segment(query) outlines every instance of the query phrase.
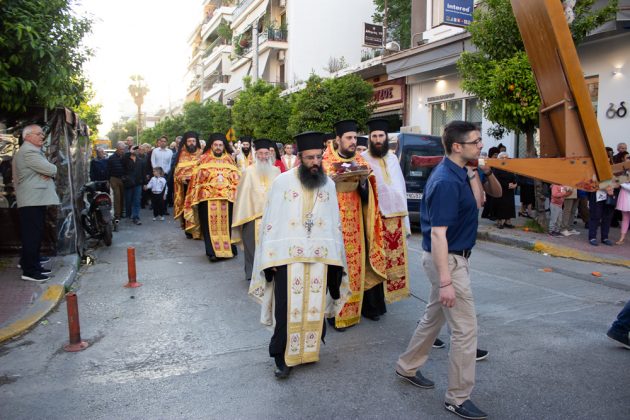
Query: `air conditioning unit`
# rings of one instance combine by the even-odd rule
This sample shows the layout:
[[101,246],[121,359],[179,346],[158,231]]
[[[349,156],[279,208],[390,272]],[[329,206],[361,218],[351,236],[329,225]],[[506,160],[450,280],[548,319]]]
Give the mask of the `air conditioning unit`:
[[279,7],[284,8],[286,8],[286,0],[279,0]]
[[284,50],[280,50],[279,52],[278,50],[278,61],[284,61],[286,56],[286,52]]

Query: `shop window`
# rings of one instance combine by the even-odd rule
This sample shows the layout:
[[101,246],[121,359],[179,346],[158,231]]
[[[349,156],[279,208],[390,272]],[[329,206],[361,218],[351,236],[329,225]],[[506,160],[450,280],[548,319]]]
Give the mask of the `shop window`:
[[479,130],[483,129],[482,128],[482,123],[483,111],[481,107],[481,104],[478,98],[469,98],[465,100],[465,120],[469,122],[473,123],[478,126]]
[[462,120],[462,100],[453,100],[455,101],[450,101],[431,104],[431,135],[441,136],[444,128],[448,123],[454,120]]
[[590,76],[585,79],[590,99],[594,109],[596,116],[598,109],[598,100],[599,80],[599,76]]

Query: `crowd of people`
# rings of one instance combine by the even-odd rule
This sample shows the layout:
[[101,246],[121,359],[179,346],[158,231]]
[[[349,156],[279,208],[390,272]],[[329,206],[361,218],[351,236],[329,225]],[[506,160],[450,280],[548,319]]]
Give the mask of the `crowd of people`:
[[[280,149],[273,139],[242,137],[235,148],[222,133],[210,133],[205,143],[196,132],[188,131],[167,148],[168,139],[162,136],[155,147],[134,144],[133,137],[117,144],[115,153],[108,158],[99,147],[90,167],[91,180],[109,180],[113,192],[115,222],[125,217],[140,226],[139,209],[150,200],[155,221],[163,221],[171,202],[174,217],[188,239],[202,239],[209,263],[235,257],[238,243],[243,243],[245,280],[249,281],[249,294],[261,304],[261,322],[274,328],[268,350],[276,365],[275,375],[279,380],[289,377],[293,366],[319,361],[320,342],[325,339],[327,324],[339,333],[357,325],[362,318],[378,322],[387,311],[386,305],[409,297],[409,272],[406,240],[410,233],[405,182],[397,157],[390,151],[387,120],[369,120],[367,137],[358,137],[356,120],[337,121],[333,133],[307,132],[295,136],[296,156],[290,143]],[[446,322],[451,335],[445,409],[467,419],[483,419],[488,416],[469,399],[475,382],[475,364],[489,354],[477,347],[477,323],[469,273],[469,259],[476,241],[479,209],[486,205],[503,228],[509,228],[514,214],[514,191],[519,182],[513,175],[489,168],[480,161],[477,168],[467,164],[479,158],[483,145],[478,127],[465,121],[453,121],[445,127],[442,139],[446,156],[432,171],[421,202],[422,266],[431,286],[428,304],[407,346],[396,362],[395,374],[419,388],[434,388],[434,382],[420,373],[431,349],[445,346],[437,336]],[[20,261],[24,280],[47,281],[50,271],[44,268],[47,259],[39,254],[46,206],[59,204],[54,182],[57,167],[47,161],[41,149],[45,136],[39,125],[29,125],[21,132],[24,142],[13,160],[23,249]],[[611,187],[588,194],[589,229],[601,229],[601,242],[609,246],[608,229],[615,205],[622,214],[622,229],[618,244],[623,244],[630,219],[630,183],[624,183],[616,193]],[[581,199],[571,187],[551,185],[550,232],[557,232],[565,221],[563,214],[569,214],[569,226]],[[629,349],[630,302],[607,332],[607,336]],[[629,159],[623,143],[614,159],[619,162]],[[491,151],[499,157],[508,157],[500,149]],[[597,239],[590,232],[591,244],[597,245]]]

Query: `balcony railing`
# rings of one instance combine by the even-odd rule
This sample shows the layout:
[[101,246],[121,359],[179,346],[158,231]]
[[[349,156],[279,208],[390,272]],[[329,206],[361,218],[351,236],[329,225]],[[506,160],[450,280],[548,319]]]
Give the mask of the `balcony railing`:
[[236,20],[240,14],[242,14],[244,10],[246,10],[255,0],[242,0],[236,7],[233,12],[232,16],[234,21],[235,20]]
[[261,44],[268,40],[271,41],[275,41],[286,42],[288,37],[288,30],[273,29],[269,28],[262,31],[258,36],[258,40],[259,44]]

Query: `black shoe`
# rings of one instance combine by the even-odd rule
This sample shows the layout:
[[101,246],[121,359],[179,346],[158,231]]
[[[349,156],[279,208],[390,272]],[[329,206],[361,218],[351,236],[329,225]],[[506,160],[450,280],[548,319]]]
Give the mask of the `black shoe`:
[[39,273],[47,276],[51,274],[53,272],[49,269],[47,269],[40,266],[37,270]]
[[477,349],[476,352],[476,361],[480,361],[485,360],[488,356],[489,352],[487,350]]
[[39,258],[39,263],[42,264],[46,264],[50,262],[51,260],[51,258],[50,257],[46,257],[44,256]]
[[138,219],[133,219],[133,223],[136,225],[140,225],[142,224],[140,220]]
[[370,320],[374,321],[378,321],[380,320],[380,316],[377,315],[371,316],[364,315],[364,317]]
[[213,263],[219,261],[219,260],[216,256],[212,255],[214,256],[208,256],[208,260]]
[[457,405],[445,402],[444,405],[445,409],[463,418],[476,420],[481,419],[485,419],[489,416],[478,408],[477,408],[471,400],[465,400],[461,405]]
[[50,279],[49,278],[48,276],[40,273],[32,273],[30,274],[22,274],[21,279],[26,281],[39,282],[44,282]]
[[436,338],[432,346],[434,348],[440,349],[445,347],[445,343],[441,340],[438,338]]
[[431,389],[435,386],[434,382],[426,378],[418,371],[415,376],[407,376],[403,375],[396,371],[396,375],[412,384],[417,387],[425,389]]
[[335,318],[333,317],[331,318],[327,318],[327,321],[329,325],[333,327],[333,329],[339,332],[343,332],[346,331],[346,328],[342,327],[336,327]]
[[619,334],[609,329],[606,335],[610,339],[614,341],[618,344],[626,348],[626,349],[630,349],[630,338],[628,333],[624,336],[623,334]]
[[284,360],[284,356],[275,356],[274,359],[276,364],[276,368],[274,372],[275,377],[278,379],[285,379],[289,377],[292,368],[287,366]]
[[185,232],[185,236],[187,239],[191,239],[193,238],[192,234],[191,234],[187,232]]

